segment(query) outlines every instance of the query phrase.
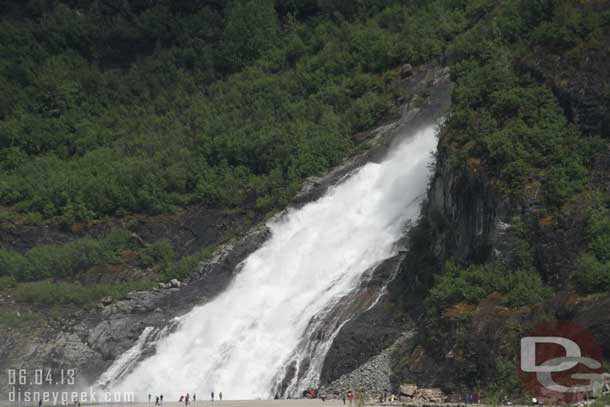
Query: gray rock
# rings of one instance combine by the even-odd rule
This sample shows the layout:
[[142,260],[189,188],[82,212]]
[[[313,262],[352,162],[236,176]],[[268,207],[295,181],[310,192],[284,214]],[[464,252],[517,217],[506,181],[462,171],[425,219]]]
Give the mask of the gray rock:
[[418,388],[418,386],[414,384],[401,384],[399,388],[400,394],[405,396],[412,397],[414,396]]
[[400,77],[402,78],[406,78],[412,76],[414,72],[414,69],[412,65],[407,63],[407,64],[402,65],[400,69]]

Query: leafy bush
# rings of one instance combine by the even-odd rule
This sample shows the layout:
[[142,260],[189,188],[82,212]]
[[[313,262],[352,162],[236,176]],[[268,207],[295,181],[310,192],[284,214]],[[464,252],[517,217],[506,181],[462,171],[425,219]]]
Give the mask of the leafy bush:
[[155,264],[159,266],[161,273],[166,273],[174,263],[175,259],[175,254],[174,249],[170,241],[163,239],[155,242],[146,248],[144,250],[142,254],[143,260],[149,264]]
[[591,198],[592,203],[587,214],[586,236],[589,243],[588,250],[581,254],[577,260],[576,267],[576,273],[574,279],[578,288],[583,292],[592,293],[610,291],[610,199],[603,193],[594,193]]
[[15,279],[11,276],[1,276],[0,279],[0,291],[13,288],[15,287],[17,283]]
[[174,265],[165,272],[164,277],[167,281],[167,279],[175,278],[182,279],[188,276],[192,273],[197,270],[199,263],[210,258],[214,251],[215,247],[207,247],[192,255],[183,257]]
[[577,272],[575,276],[575,280],[578,287],[581,291],[590,293],[610,291],[610,262],[603,263],[594,256],[589,254],[584,254],[579,257],[577,261]]

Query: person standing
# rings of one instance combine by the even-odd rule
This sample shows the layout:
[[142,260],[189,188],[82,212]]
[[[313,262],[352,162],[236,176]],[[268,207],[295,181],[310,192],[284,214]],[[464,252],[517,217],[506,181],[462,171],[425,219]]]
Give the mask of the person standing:
[[223,395],[223,393],[221,392],[219,392],[218,397],[219,397],[219,401],[222,401]]
[[341,388],[341,398],[344,406],[345,404],[346,406],[346,393],[344,388]]
[[159,396],[156,396],[155,402],[155,406],[159,406],[160,405],[159,400],[160,400]]
[[365,395],[364,390],[362,390],[358,393],[357,398],[357,406],[360,407],[364,407],[365,405]]
[[213,403],[214,399],[214,393],[212,390],[211,395],[211,400]]
[[150,406],[151,400],[151,394],[148,394],[148,403]]
[[196,401],[196,395],[194,392],[193,397],[193,403],[197,402]]
[[163,401],[163,394],[161,394],[160,397],[160,405],[162,405]]

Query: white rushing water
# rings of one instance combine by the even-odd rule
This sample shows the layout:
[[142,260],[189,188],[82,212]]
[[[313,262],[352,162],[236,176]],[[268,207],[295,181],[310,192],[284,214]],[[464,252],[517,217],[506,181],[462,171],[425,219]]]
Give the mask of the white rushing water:
[[[404,141],[382,163],[368,163],[331,189],[321,198],[298,209],[291,209],[283,216],[270,222],[271,238],[245,260],[241,269],[227,289],[210,302],[196,307],[181,318],[175,331],[157,342],[157,353],[139,362],[125,377],[109,382],[113,391],[133,391],[140,400],[147,394],[163,394],[168,401],[188,392],[202,395],[222,391],[228,399],[271,398],[280,373],[295,355],[312,320],[330,309],[357,288],[363,275],[375,265],[397,253],[398,243],[408,222],[417,218],[430,173],[430,165],[436,144],[435,128],[429,127],[419,131]],[[314,382],[319,378],[321,363],[311,363],[313,370],[302,376]],[[131,359],[138,350],[134,347],[123,359]],[[329,344],[320,347],[326,352]],[[106,372],[106,379],[114,372]],[[117,362],[112,369],[119,370]],[[142,347],[141,340],[136,346]]]

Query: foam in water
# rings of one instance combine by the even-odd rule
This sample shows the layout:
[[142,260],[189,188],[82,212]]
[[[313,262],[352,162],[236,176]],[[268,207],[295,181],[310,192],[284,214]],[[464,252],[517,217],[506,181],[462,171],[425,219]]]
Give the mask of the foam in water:
[[[105,377],[114,391],[133,391],[141,399],[148,393],[165,395],[166,400],[172,400],[187,392],[202,394],[223,391],[225,398],[238,399],[272,398],[278,374],[294,356],[312,318],[323,313],[357,288],[364,273],[379,262],[396,254],[398,242],[408,221],[416,219],[419,212],[419,200],[424,195],[436,140],[434,127],[429,127],[419,131],[400,145],[382,163],[368,163],[316,201],[297,209],[288,210],[285,216],[270,222],[271,238],[246,259],[240,272],[225,291],[210,302],[196,307],[180,319],[178,328],[171,334],[158,341],[156,353],[136,365],[131,372],[114,382],[108,378],[113,372],[106,372]],[[303,383],[300,387],[317,384],[321,367],[319,362],[304,376],[312,383]],[[133,359],[133,347],[125,358]]]

